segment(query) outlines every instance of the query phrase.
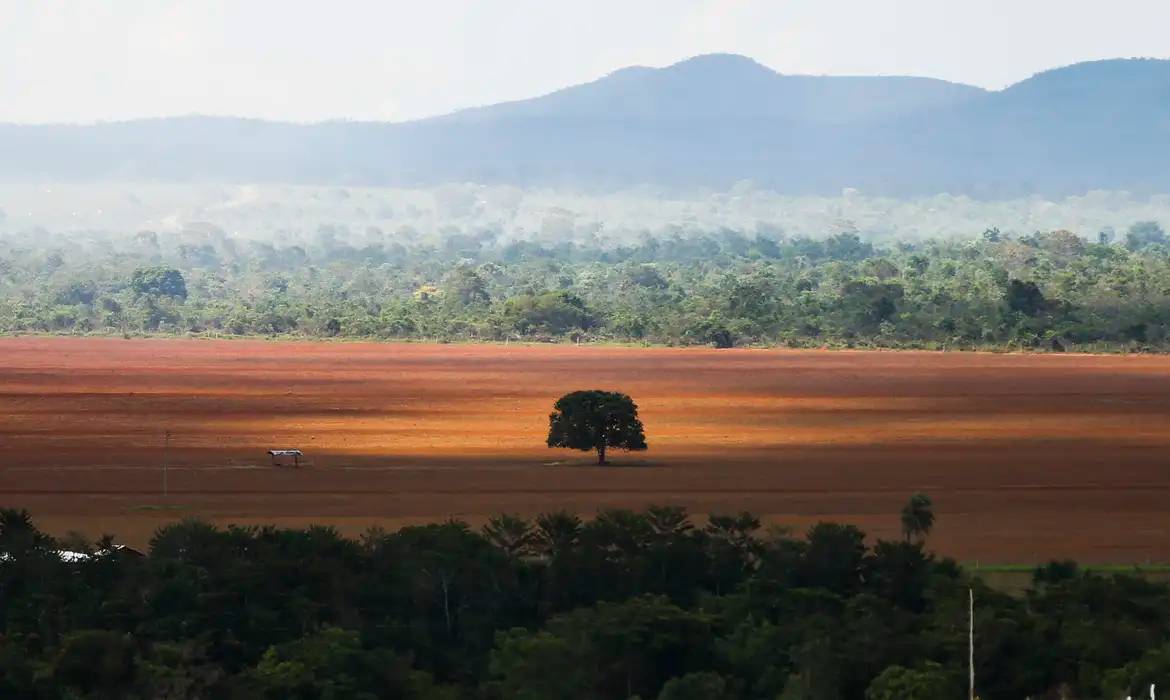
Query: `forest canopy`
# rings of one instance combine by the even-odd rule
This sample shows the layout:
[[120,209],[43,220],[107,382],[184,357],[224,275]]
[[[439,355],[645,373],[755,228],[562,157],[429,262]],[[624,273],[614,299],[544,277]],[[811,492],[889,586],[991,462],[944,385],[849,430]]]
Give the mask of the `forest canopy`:
[[1143,220],[1118,233],[1103,230],[1088,238],[1063,229],[1016,236],[992,228],[975,237],[883,242],[849,230],[818,238],[763,231],[718,230],[707,233],[647,235],[625,243],[508,238],[493,230],[428,237],[369,232],[359,237],[324,228],[312,236],[269,241],[237,237],[209,225],[168,233],[53,235],[44,232],[8,235],[0,249],[0,333],[247,335],[455,341],[510,339],[731,346],[735,345],[1160,351],[1170,347],[1170,243],[1161,222]]
[[585,520],[567,512],[497,516],[479,530],[457,520],[346,539],[331,528],[217,527],[193,519],[162,526],[144,554],[72,533],[59,540],[39,531],[25,511],[0,510],[0,696],[36,700],[76,698],[336,698],[660,700],[896,700],[959,697],[966,688],[968,591],[974,591],[977,693],[988,700],[1030,697],[1125,697],[1164,680],[1170,658],[1170,588],[1135,575],[1103,575],[1063,561],[1038,568],[1009,596],[950,560],[936,557],[918,541],[871,541],[855,526],[821,522],[799,534],[768,528],[750,512],[693,518],[679,507],[651,507],[644,511],[604,510]]

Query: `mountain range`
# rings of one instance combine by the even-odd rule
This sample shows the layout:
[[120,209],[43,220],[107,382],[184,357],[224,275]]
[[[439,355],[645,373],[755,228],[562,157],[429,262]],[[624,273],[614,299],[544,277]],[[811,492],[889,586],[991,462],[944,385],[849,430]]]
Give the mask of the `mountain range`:
[[299,124],[236,118],[194,116],[79,125],[0,124],[0,180],[256,181],[319,184],[421,186],[457,181],[603,189],[648,185],[666,188],[722,188],[743,180],[791,194],[836,194],[846,187],[884,196],[950,193],[985,197],[1070,194],[1099,189],[1170,193],[1170,60],[1122,59],[1084,63],[1045,72],[997,92],[928,78],[799,76],[781,74],[743,56],[719,54],[695,57],[664,68],[627,67],[595,81],[531,99],[476,108],[408,123],[334,122]]

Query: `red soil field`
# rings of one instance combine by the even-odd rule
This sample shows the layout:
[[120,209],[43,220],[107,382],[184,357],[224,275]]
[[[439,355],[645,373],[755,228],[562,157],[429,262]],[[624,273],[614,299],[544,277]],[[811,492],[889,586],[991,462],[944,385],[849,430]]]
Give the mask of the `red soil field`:
[[[376,344],[138,339],[0,338],[0,505],[30,509],[41,526],[57,535],[72,530],[145,545],[155,527],[178,518],[195,515],[218,523],[333,524],[346,533],[454,517],[477,523],[497,512],[535,513],[564,508],[590,514],[601,508],[680,503],[696,514],[750,510],[797,533],[820,519],[856,523],[875,537],[897,537],[899,508],[914,490],[932,495],[940,522],[929,542],[935,550],[967,561],[1023,563],[1070,557],[1093,563],[1170,561],[1170,357],[628,348],[611,347]],[[548,411],[557,396],[582,387],[625,391],[639,403],[651,449],[644,453],[614,453],[614,467],[596,468],[592,455],[544,447]],[[271,467],[266,449],[301,448],[310,463],[299,469]],[[169,493],[162,495],[164,459]]]

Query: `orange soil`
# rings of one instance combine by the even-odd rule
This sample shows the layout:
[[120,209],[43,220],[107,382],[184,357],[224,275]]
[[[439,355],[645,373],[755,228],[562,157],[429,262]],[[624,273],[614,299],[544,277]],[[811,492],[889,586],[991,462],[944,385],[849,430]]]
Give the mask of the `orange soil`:
[[[492,513],[682,504],[698,514],[746,509],[799,530],[822,518],[855,522],[875,536],[897,536],[897,511],[911,492],[922,490],[934,497],[940,520],[931,546],[966,560],[1025,562],[1072,556],[1090,562],[1170,561],[1170,357],[619,348],[36,338],[0,339],[0,504],[28,508],[50,532],[111,533],[141,546],[160,523],[191,514],[220,522],[336,525],[345,532],[459,516],[477,523]],[[651,450],[614,456],[619,466],[599,470],[590,455],[544,448],[547,414],[558,395],[581,387],[627,391],[640,404]],[[302,448],[312,464],[299,470],[271,468],[265,449]],[[164,457],[168,462],[169,497],[161,495]],[[171,432],[169,455],[163,453],[165,431]]]

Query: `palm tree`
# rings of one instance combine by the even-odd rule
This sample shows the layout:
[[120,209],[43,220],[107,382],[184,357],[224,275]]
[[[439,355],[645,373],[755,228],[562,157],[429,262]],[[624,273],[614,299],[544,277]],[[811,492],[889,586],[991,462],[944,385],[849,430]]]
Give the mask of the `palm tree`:
[[582,527],[582,521],[576,515],[563,511],[553,513],[543,514],[536,518],[536,531],[534,535],[534,543],[538,551],[545,556],[555,556],[566,553],[578,544]]
[[645,516],[655,535],[662,537],[683,535],[693,529],[685,508],[681,506],[652,506],[647,507]]
[[926,495],[921,493],[916,493],[911,496],[901,513],[902,532],[907,542],[914,540],[923,541],[933,527],[935,519],[932,500]]
[[492,518],[482,529],[483,536],[494,546],[501,550],[510,557],[523,557],[529,554],[535,538],[531,523],[517,515],[505,514]]

